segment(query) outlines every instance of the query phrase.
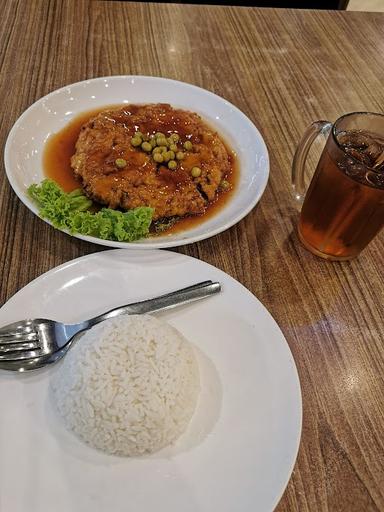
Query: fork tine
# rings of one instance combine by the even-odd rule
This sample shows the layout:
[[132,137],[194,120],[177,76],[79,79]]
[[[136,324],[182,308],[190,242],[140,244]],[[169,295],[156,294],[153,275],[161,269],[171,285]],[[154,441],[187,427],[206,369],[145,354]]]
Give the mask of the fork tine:
[[29,334],[15,334],[1,335],[0,333],[0,345],[7,344],[21,343],[28,342],[38,341],[38,337],[37,333],[33,332]]
[[[44,361],[44,358],[36,358],[32,359],[15,361],[0,361],[0,373],[1,375],[1,370],[13,371],[18,372],[23,371],[21,372],[27,371],[31,369],[36,369],[35,365],[37,360],[43,359]],[[45,364],[42,360],[42,366],[46,365]]]
[[4,355],[0,355],[0,362],[15,361],[19,361],[31,359],[44,355],[44,352],[40,349],[36,349],[38,350],[32,350],[22,351],[18,353],[17,352],[13,352],[9,354]]
[[23,334],[28,334],[34,331],[33,321],[31,320],[24,320],[16,322],[0,327],[0,336],[8,335]]
[[39,345],[37,341],[32,341],[34,342],[21,343],[21,342],[17,343],[13,343],[3,344],[2,345],[0,341],[0,355],[3,355],[12,352],[24,350],[31,350],[38,349]]

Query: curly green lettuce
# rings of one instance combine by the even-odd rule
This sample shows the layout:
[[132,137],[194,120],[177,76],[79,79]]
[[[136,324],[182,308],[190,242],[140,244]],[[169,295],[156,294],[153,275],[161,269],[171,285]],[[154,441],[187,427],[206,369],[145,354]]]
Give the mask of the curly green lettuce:
[[77,189],[69,193],[65,193],[53,180],[45,179],[39,184],[32,184],[28,189],[28,193],[39,209],[39,215],[51,222],[54,227],[67,231],[72,234],[78,233],[103,239],[124,242],[132,242],[148,235],[153,215],[153,209],[149,207],[138,207],[125,212],[104,208],[97,212],[89,211],[93,203],[83,193],[81,189]]

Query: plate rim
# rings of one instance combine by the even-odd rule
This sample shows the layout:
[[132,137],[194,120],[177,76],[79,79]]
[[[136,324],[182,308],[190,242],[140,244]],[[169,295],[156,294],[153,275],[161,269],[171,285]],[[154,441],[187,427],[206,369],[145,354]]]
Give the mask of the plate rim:
[[[234,226],[249,214],[262,198],[269,180],[270,168],[270,160],[267,146],[261,133],[251,119],[235,105],[216,93],[190,83],[165,77],[146,75],[111,75],[86,79],[65,85],[46,94],[27,107],[17,119],[10,130],[8,134],[4,148],[4,157],[5,173],[13,191],[22,203],[41,220],[49,225],[54,229],[60,231],[68,236],[99,245],[117,248],[125,248],[131,250],[146,250],[177,247],[186,245],[210,238],[219,234]],[[171,82],[178,86],[189,88],[200,91],[218,101],[223,102],[228,107],[232,108],[240,118],[244,120],[254,132],[265,154],[265,166],[261,174],[260,189],[246,208],[231,220],[208,232],[204,231],[197,235],[183,239],[154,242],[122,242],[106,240],[90,236],[78,234],[71,234],[64,230],[56,228],[47,220],[41,217],[36,206],[17,185],[11,170],[10,156],[12,141],[27,115],[47,99],[60,94],[69,88],[109,80],[134,80],[147,80],[161,82]]]
[[[283,496],[290,480],[297,460],[301,442],[303,418],[303,404],[301,384],[295,360],[287,340],[279,325],[270,312],[264,305],[252,292],[236,279],[219,268],[198,258],[177,252],[158,249],[150,251],[143,251],[144,256],[155,255],[157,254],[162,257],[166,254],[170,256],[187,260],[194,260],[212,269],[222,275],[230,282],[236,286],[256,304],[265,317],[267,317],[280,339],[282,349],[284,346],[286,361],[289,365],[295,396],[295,406],[296,408],[294,421],[297,425],[294,442],[290,446],[294,446],[281,488],[276,492],[271,510],[274,510]],[[128,259],[132,257],[137,257],[138,253],[127,251],[123,249],[109,249],[111,250],[101,251],[86,254],[65,262],[46,271],[28,283],[19,290],[0,307],[0,312],[8,307],[12,307],[14,300],[20,296],[26,288],[32,287],[36,282],[41,281],[56,273],[89,258],[97,258],[101,256],[107,256],[112,253],[123,252]]]

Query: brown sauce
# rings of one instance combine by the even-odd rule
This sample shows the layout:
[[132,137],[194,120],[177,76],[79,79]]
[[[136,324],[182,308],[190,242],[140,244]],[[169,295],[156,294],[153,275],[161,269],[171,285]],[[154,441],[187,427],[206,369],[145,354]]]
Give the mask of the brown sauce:
[[238,176],[237,162],[234,153],[229,150],[227,144],[226,146],[231,162],[231,172],[227,174],[226,179],[230,184],[229,190],[217,194],[216,199],[209,204],[203,214],[185,217],[179,220],[171,227],[166,230],[166,234],[177,233],[196,227],[203,221],[207,220],[213,217],[225,206],[232,196],[235,190],[237,184]]
[[82,125],[88,121],[91,117],[95,116],[100,112],[109,108],[109,106],[85,112],[77,116],[71,121],[60,131],[51,135],[47,141],[43,156],[43,171],[47,178],[54,180],[66,193],[81,187],[81,182],[75,177],[70,164],[71,157],[76,151],[75,147]]
[[[105,110],[122,107],[119,105],[108,105],[101,108],[85,112],[79,115],[71,121],[60,131],[50,136],[46,144],[43,156],[43,170],[46,177],[55,181],[66,193],[82,187],[81,182],[75,177],[70,164],[71,157],[76,151],[75,147],[82,125],[86,123],[90,118]],[[168,234],[180,232],[197,226],[203,221],[216,215],[227,203],[231,198],[238,184],[239,173],[237,160],[234,152],[225,144],[228,153],[230,157],[231,169],[225,178],[230,184],[229,189],[218,194],[215,200],[209,203],[204,213],[200,215],[188,216],[177,221],[174,225],[163,232]]]

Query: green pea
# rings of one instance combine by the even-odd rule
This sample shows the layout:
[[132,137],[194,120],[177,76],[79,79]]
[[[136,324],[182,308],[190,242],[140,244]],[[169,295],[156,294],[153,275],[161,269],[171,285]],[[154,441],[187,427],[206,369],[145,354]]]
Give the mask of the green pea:
[[174,152],[176,153],[178,149],[177,145],[173,143],[172,142],[169,146],[169,149]]
[[145,151],[147,152],[151,152],[152,150],[152,145],[148,142],[146,141],[141,144],[141,148]]
[[167,147],[162,145],[163,146],[158,147],[160,148],[160,152],[163,153],[167,152]]
[[171,160],[171,154],[169,153],[172,153],[168,151],[163,153],[163,158],[165,162],[167,162]]
[[183,160],[185,156],[184,152],[180,151],[176,153],[176,159],[179,160]]
[[177,162],[174,160],[170,160],[168,163],[168,168],[172,170],[175,170],[177,167]]
[[230,183],[226,180],[222,180],[220,184],[220,187],[224,190],[226,190],[230,188]]
[[152,151],[152,154],[161,153],[162,153],[162,151],[160,147],[156,146]]
[[178,134],[176,133],[174,133],[170,135],[170,138],[176,143],[178,142],[180,138]]
[[144,137],[142,133],[143,132],[137,131],[135,133],[135,137],[139,137],[143,139]]
[[116,166],[119,168],[124,168],[127,164],[126,160],[122,158],[117,158],[115,161]]
[[193,147],[192,143],[190,142],[192,141],[187,140],[186,142],[185,140],[183,147],[184,145],[184,147],[187,151],[191,151]]
[[152,147],[155,148],[157,144],[156,139],[156,138],[152,136],[149,141]]
[[137,147],[141,145],[142,143],[142,138],[140,137],[134,136],[131,140],[131,142],[132,146]]
[[173,160],[175,159],[175,152],[171,150],[169,150],[168,153],[170,155],[170,159]]
[[191,174],[193,178],[197,178],[201,176],[202,170],[198,167],[193,167],[191,171]]
[[157,137],[156,140],[158,146],[168,146],[168,142],[166,138],[164,137]]
[[160,132],[156,132],[158,133],[155,133],[155,137],[158,138],[165,138],[165,137],[164,133]]
[[162,163],[164,160],[164,159],[162,154],[157,152],[158,153],[153,154],[153,160],[158,163]]

